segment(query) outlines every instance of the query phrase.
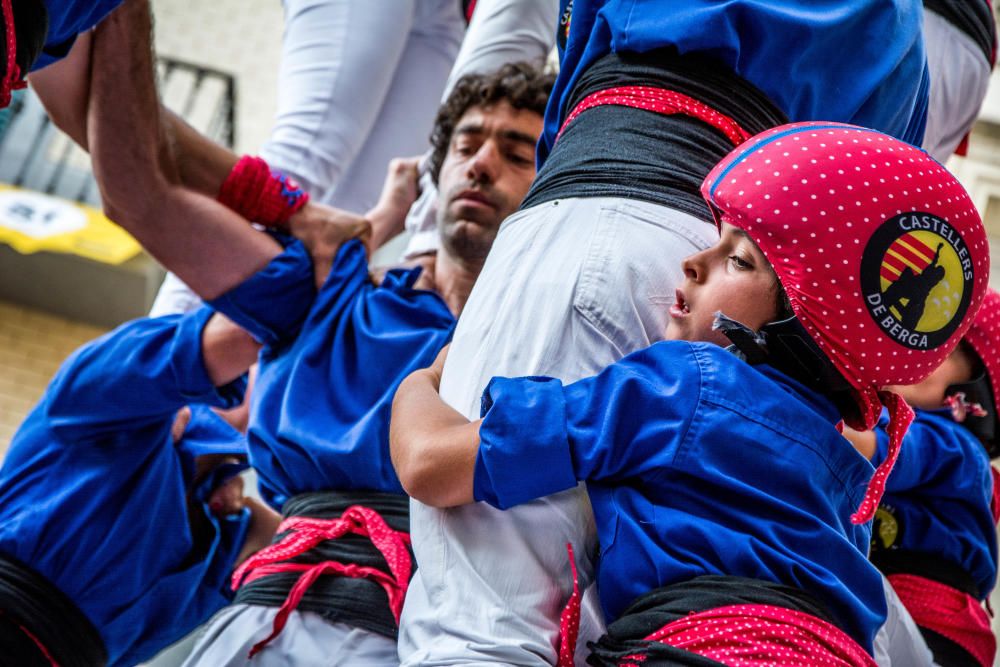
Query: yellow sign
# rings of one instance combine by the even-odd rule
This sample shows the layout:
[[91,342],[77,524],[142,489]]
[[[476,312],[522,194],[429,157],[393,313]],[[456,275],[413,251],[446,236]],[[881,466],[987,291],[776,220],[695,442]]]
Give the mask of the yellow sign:
[[22,188],[0,184],[0,242],[10,246],[21,254],[30,254],[42,251],[77,255],[106,264],[118,265],[141,253],[141,246],[124,230],[110,221],[98,209]]

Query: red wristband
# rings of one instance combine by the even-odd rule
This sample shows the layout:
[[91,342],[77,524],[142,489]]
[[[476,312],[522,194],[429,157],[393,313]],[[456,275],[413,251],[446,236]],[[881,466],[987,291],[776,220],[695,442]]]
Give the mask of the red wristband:
[[243,156],[235,165],[220,189],[217,200],[249,220],[267,226],[283,226],[293,214],[303,207],[309,201],[309,196],[293,179],[278,172],[272,171],[262,158],[251,156]]

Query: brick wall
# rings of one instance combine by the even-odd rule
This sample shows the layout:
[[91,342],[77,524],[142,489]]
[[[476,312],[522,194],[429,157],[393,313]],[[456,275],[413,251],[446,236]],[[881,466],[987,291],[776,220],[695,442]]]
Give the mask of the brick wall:
[[11,438],[26,414],[39,399],[50,379],[64,359],[81,344],[102,334],[102,329],[46,314],[29,308],[0,301],[0,461],[5,453]]

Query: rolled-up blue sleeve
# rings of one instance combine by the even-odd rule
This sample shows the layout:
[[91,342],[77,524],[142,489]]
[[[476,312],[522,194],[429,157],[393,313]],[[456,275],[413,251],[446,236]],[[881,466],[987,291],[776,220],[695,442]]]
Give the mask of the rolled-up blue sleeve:
[[662,343],[633,354],[612,365],[597,375],[566,386],[552,378],[493,379],[484,393],[479,451],[474,478],[474,497],[502,509],[564,490],[583,480],[609,480],[671,465],[700,404],[704,381],[699,357],[687,343]]
[[276,346],[295,338],[303,325],[315,300],[316,292],[312,260],[306,248],[298,240],[290,241],[282,253],[270,261],[268,265],[235,288],[208,303],[213,308],[227,317],[250,334],[257,342],[267,346]]
[[566,431],[566,413],[562,382],[551,378],[494,378],[483,393],[484,419],[480,429],[480,447],[475,469],[474,486],[475,499],[503,509],[573,487],[577,484]]
[[52,429],[76,439],[117,430],[132,431],[169,416],[188,403],[202,403],[223,408],[233,407],[242,401],[247,381],[242,378],[219,388],[212,384],[204,364],[201,343],[203,329],[215,312],[204,307],[189,314],[135,320],[80,348],[62,366],[50,384],[42,400],[42,405]]

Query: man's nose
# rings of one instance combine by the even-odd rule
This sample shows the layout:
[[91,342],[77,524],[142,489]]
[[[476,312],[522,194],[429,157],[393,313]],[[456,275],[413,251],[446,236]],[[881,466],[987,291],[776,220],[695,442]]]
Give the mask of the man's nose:
[[492,141],[485,141],[469,162],[469,174],[473,181],[489,183],[495,182],[499,166],[500,155],[497,145]]

